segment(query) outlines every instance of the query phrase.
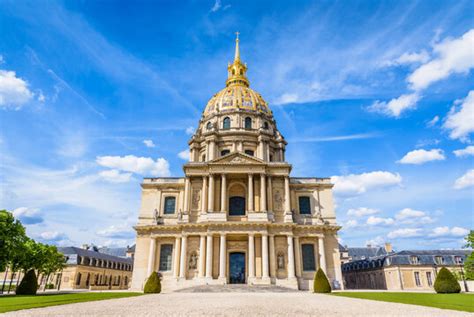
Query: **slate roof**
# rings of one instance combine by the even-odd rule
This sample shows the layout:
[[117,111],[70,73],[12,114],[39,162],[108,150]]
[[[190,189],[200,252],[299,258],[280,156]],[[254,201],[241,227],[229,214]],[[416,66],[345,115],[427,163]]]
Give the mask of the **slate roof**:
[[388,254],[385,249],[384,247],[349,247],[348,250],[349,257],[351,257],[353,261],[358,260],[360,260],[369,259],[377,256],[386,255]]
[[83,249],[81,248],[70,246],[72,247],[59,247],[57,250],[69,258],[68,259],[67,264],[77,264],[77,260],[78,256],[81,257],[86,257],[104,260],[133,265],[133,259],[120,257],[96,251]]

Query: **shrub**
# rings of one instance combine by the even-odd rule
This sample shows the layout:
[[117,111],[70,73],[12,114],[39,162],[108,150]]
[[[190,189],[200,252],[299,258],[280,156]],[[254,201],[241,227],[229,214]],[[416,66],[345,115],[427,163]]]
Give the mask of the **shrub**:
[[23,278],[16,290],[16,294],[19,295],[35,295],[37,291],[38,287],[37,278],[34,269],[30,269]]
[[316,273],[314,279],[314,287],[313,292],[316,293],[330,293],[331,291],[331,287],[327,278],[325,274],[322,270],[323,269],[319,268]]
[[454,276],[449,270],[444,267],[443,266],[438,273],[434,284],[434,288],[437,293],[458,293],[462,290],[458,282]]
[[157,272],[153,272],[147,280],[147,281],[144,288],[144,293],[160,293],[161,291],[161,284],[160,277]]

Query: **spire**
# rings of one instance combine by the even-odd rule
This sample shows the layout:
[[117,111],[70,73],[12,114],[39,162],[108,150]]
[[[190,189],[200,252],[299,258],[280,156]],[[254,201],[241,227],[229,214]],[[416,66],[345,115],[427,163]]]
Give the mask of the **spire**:
[[228,78],[226,82],[226,86],[234,84],[240,85],[249,86],[249,82],[246,76],[247,66],[242,62],[240,58],[239,39],[239,32],[236,32],[235,49],[235,55],[233,63],[228,65]]
[[239,44],[239,34],[240,34],[239,32],[235,32],[236,36],[236,41],[235,39],[236,44],[235,49],[235,55],[234,62],[236,61],[240,61],[240,57]]

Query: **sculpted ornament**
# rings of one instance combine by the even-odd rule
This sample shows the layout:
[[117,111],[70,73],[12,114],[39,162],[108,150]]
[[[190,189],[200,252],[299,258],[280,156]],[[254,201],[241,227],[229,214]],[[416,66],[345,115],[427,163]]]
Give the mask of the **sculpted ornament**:
[[276,189],[274,193],[274,209],[280,211],[283,209],[283,196],[280,190],[278,189]]
[[243,162],[247,161],[242,158],[238,156],[234,157],[230,162],[231,163],[245,163]]
[[199,209],[199,204],[201,197],[201,190],[199,189],[194,189],[192,193],[192,210],[196,210]]
[[196,252],[192,252],[189,259],[188,268],[190,270],[195,270],[197,267],[198,260],[198,256]]
[[279,252],[277,256],[277,265],[278,269],[285,269],[285,261],[283,252]]

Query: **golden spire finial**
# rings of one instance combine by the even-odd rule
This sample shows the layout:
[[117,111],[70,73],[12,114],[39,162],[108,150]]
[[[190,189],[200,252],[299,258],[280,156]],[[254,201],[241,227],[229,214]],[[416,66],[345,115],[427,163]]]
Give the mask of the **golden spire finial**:
[[235,31],[236,36],[236,40],[235,55],[234,61],[240,61],[240,57],[239,44],[239,34],[241,34],[237,31],[236,33]]

